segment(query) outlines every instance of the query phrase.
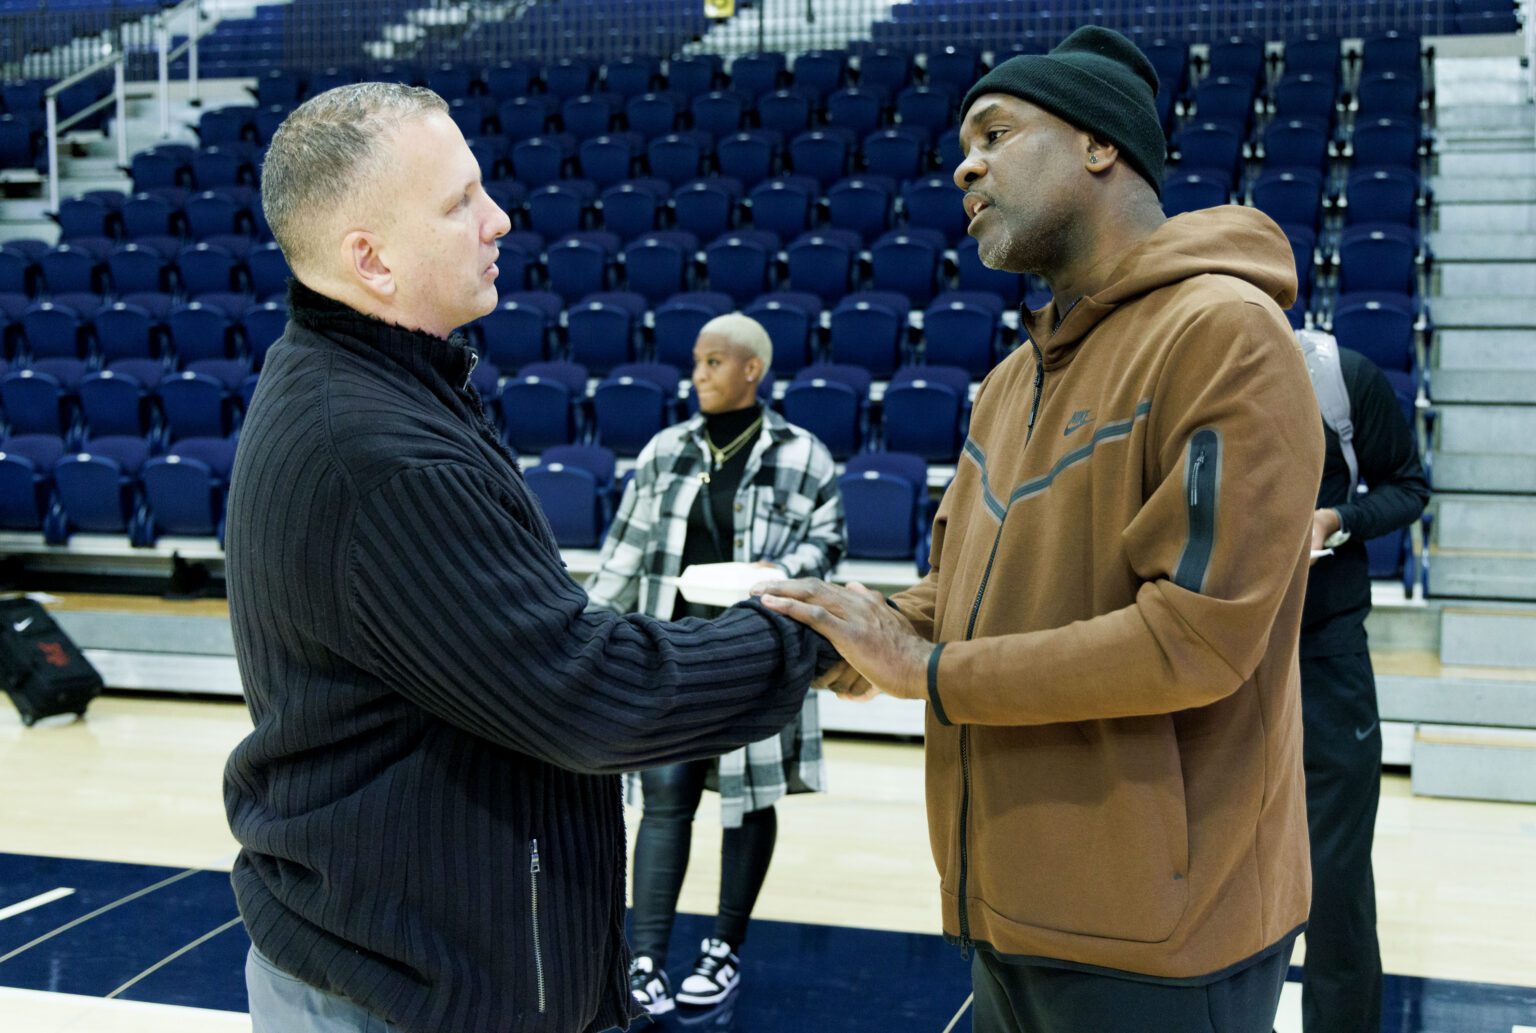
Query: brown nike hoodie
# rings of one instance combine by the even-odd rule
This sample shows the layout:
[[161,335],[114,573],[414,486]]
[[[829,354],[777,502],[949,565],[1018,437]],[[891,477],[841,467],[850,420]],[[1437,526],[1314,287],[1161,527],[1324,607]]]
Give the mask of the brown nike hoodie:
[[1054,306],[1025,317],[1031,340],[996,368],[981,387],[962,461],[935,519],[930,576],[893,601],[920,633],[941,645],[929,667],[927,794],[932,850],[941,875],[945,931],[951,938],[1017,957],[1182,982],[1216,979],[1286,941],[1307,919],[1310,889],[1297,656],[1310,523],[1324,450],[1320,415],[1306,369],[1282,310],[1295,296],[1297,280],[1288,240],[1271,220],[1255,210],[1230,206],[1174,217],[1124,258],[1102,289],[1072,306],[1056,327]]

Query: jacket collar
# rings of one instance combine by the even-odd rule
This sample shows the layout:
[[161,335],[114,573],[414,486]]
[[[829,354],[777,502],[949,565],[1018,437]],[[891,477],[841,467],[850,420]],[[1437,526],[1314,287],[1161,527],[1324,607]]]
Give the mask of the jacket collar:
[[359,312],[306,286],[296,278],[289,278],[288,301],[292,319],[299,325],[361,353],[371,352],[390,360],[424,382],[440,378],[456,389],[464,387],[479,358],[458,330],[446,339],[424,332],[405,328]]
[[[794,434],[788,421],[768,405],[763,403],[764,422],[762,432],[768,434],[772,443],[780,444],[793,438]],[[705,423],[704,413],[698,412],[684,424],[688,438],[702,440]]]

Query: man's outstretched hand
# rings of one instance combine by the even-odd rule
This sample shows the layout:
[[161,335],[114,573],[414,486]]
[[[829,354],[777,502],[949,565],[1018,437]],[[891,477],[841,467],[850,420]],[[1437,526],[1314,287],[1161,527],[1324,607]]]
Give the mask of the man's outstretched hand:
[[[830,641],[850,668],[873,688],[899,698],[927,698],[927,665],[934,646],[914,633],[906,619],[888,604],[882,595],[854,582],[843,587],[816,580],[801,579],[763,583],[752,589],[766,607],[806,624]],[[834,667],[823,680],[843,675],[842,684],[855,686],[847,694],[856,695],[859,691],[846,672]]]

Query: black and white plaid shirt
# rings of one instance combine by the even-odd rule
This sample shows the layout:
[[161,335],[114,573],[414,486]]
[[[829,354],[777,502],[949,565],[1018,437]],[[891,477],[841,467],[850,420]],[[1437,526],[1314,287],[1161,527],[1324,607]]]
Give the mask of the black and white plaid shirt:
[[[643,449],[601,552],[598,570],[585,585],[592,605],[621,612],[638,612],[662,619],[672,618],[689,518],[710,463],[702,415],[659,432]],[[833,459],[820,440],[766,409],[763,427],[745,465],[736,498],[732,561],[741,562],[773,561],[793,577],[826,577],[837,564],[846,549],[844,514]],[[768,806],[789,791],[825,789],[817,692],[810,692],[799,719],[777,736],[721,757],[719,772],[722,819],[727,828],[740,824],[741,814]]]

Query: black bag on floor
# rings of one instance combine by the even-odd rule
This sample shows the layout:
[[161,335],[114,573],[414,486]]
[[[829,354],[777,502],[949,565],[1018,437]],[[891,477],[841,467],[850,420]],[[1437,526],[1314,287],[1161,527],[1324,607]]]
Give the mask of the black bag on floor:
[[101,677],[70,638],[61,630],[41,605],[28,598],[0,600],[0,685],[11,697],[25,725],[31,726],[38,719],[64,713],[74,713],[83,717],[89,704],[104,687]]

